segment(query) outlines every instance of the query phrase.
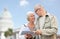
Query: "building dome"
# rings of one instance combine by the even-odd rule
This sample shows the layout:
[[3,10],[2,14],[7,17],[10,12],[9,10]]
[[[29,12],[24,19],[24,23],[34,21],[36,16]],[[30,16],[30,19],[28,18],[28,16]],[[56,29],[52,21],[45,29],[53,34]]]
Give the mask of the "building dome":
[[4,10],[0,17],[0,31],[5,31],[9,28],[13,28],[12,16],[11,15],[9,11],[5,8],[4,9]]

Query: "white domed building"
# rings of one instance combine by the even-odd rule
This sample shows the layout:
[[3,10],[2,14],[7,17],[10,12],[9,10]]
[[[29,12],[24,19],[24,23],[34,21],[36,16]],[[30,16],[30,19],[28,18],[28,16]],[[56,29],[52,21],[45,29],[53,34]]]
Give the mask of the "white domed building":
[[12,19],[11,13],[5,8],[4,9],[3,13],[0,14],[0,39],[6,39],[5,35],[4,37],[4,32],[8,30],[9,28],[13,29],[13,35],[7,38],[10,39],[19,39],[19,32],[20,28],[14,29],[13,28],[14,25]]
[[13,30],[13,26],[12,17],[9,11],[5,8],[3,12],[3,13],[0,14],[0,39],[5,39],[4,32],[8,30],[8,28],[12,28]]
[[4,10],[0,17],[0,31],[5,31],[9,28],[13,28],[12,16],[11,16],[10,12],[6,9],[4,9]]

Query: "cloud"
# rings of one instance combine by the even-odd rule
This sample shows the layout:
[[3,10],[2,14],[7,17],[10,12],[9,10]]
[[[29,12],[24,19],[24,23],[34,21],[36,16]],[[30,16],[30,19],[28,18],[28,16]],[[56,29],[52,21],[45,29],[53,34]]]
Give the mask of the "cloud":
[[20,6],[25,6],[29,4],[30,3],[26,0],[20,0]]

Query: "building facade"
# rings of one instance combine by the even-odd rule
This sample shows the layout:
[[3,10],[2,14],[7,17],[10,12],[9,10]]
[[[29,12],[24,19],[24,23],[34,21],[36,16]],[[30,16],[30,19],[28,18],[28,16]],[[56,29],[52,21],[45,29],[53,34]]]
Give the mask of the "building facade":
[[13,29],[13,24],[12,17],[9,11],[5,8],[4,7],[4,11],[0,14],[0,39],[5,39],[7,37],[4,36],[4,32],[8,30],[9,28]]

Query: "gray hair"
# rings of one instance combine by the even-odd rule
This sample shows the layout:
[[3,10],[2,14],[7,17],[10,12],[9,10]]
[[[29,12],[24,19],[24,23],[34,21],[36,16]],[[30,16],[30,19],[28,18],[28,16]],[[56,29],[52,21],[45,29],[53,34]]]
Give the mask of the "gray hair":
[[36,10],[42,7],[44,7],[42,5],[38,4],[37,4],[34,6],[34,10]]
[[30,11],[28,11],[26,17],[27,15],[27,19],[29,22],[29,15],[32,14],[34,15],[34,12]]

